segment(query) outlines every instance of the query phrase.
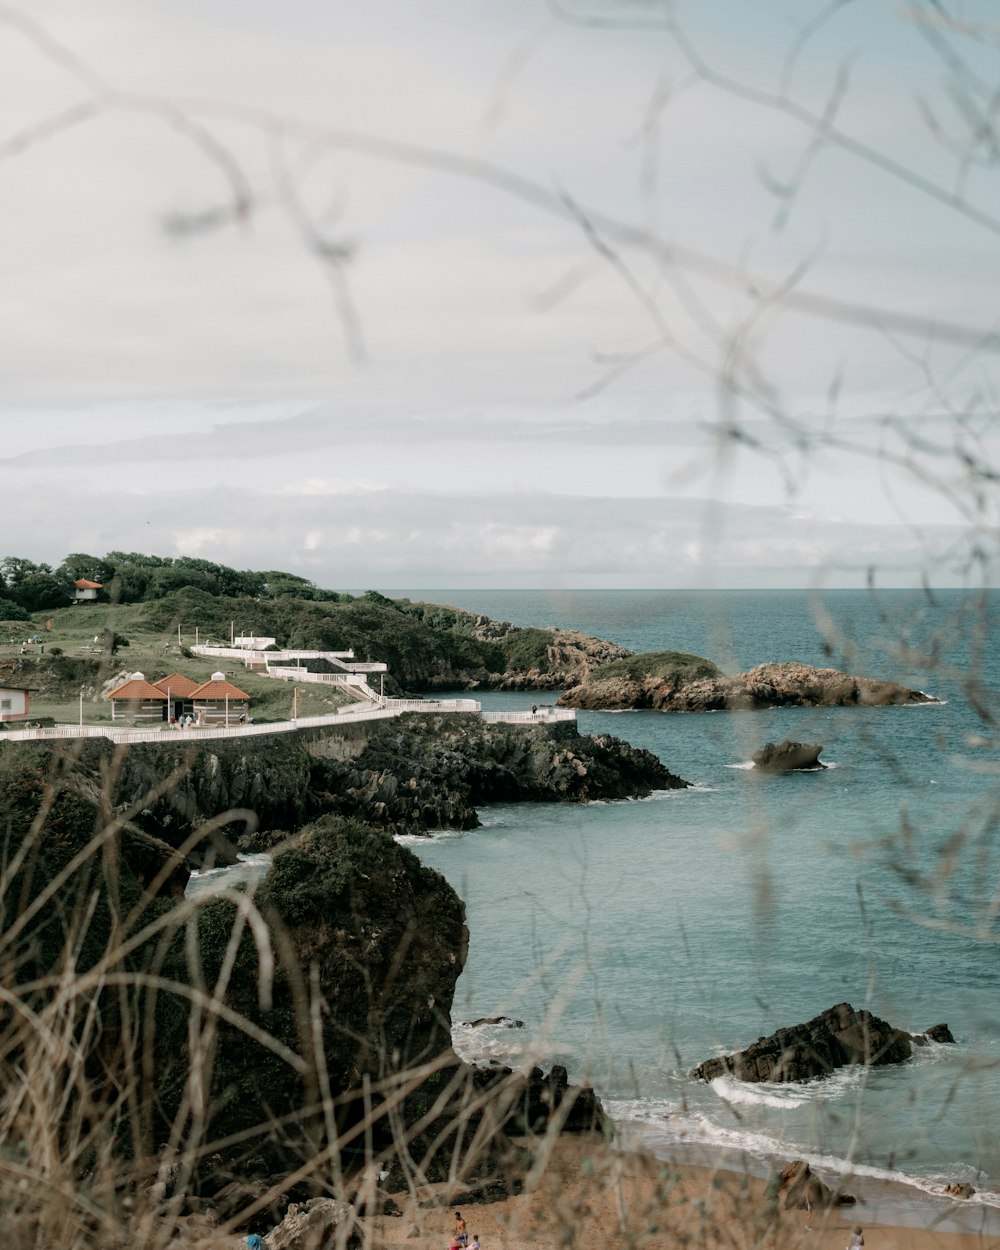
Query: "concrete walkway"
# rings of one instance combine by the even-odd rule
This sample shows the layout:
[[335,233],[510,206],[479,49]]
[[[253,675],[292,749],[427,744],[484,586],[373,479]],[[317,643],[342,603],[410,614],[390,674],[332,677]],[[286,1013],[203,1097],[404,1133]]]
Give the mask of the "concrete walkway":
[[479,715],[484,721],[523,724],[547,724],[576,720],[576,710],[551,707],[539,708],[537,712],[525,711],[483,712],[480,702],[470,699],[440,700],[385,699],[379,706],[348,706],[333,714],[258,724],[178,729],[167,726],[148,728],[130,728],[90,725],[58,725],[46,728],[0,730],[0,742],[103,737],[117,743],[154,742],[175,744],[178,740],[199,741],[224,738],[241,738],[291,732],[312,727],[332,727],[364,721],[388,719],[407,713],[437,714],[462,713]]

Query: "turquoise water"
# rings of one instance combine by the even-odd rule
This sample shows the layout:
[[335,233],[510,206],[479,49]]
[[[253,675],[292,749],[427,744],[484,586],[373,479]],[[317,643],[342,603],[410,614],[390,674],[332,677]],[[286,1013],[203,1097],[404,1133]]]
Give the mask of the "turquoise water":
[[[575,627],[640,650],[678,649],[704,654],[733,669],[773,659],[797,659],[905,681],[947,700],[942,705],[879,709],[793,709],[734,714],[580,713],[581,732],[610,732],[651,750],[695,787],[637,802],[580,806],[518,805],[485,807],[482,829],[409,842],[424,862],[444,873],[467,902],[471,944],[453,1013],[458,1021],[503,1014],[524,1019],[524,1029],[456,1027],[456,1043],[466,1055],[565,1062],[575,1078],[592,1081],[620,1124],[664,1153],[724,1149],[757,1162],[804,1155],[825,1173],[848,1172],[874,1203],[882,1181],[907,1178],[913,1203],[943,1181],[970,1180],[979,1190],[1000,1191],[1000,1143],[991,1126],[1000,1110],[1000,945],[997,829],[1000,758],[990,719],[998,711],[1000,598],[977,603],[959,593],[828,592],[819,603],[798,592],[422,592],[409,597],[454,604],[527,625]],[[946,1020],[959,1042],[955,1047],[931,1046],[900,1067],[767,1090],[730,1081],[700,1084],[684,1075],[698,1061],[809,1017],[842,1000],[914,1032]],[[745,767],[753,749],[784,737],[823,742],[827,771],[763,779]],[[485,694],[484,707],[528,706],[538,695]]]

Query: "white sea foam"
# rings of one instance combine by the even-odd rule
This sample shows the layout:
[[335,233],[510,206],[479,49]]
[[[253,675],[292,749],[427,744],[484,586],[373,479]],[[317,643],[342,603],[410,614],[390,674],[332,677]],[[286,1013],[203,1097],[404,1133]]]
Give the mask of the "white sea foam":
[[[913,1201],[932,1199],[951,1206],[943,1192],[944,1184],[965,1180],[974,1186],[982,1182],[978,1171],[959,1163],[928,1175],[913,1175],[886,1168],[871,1166],[809,1150],[765,1133],[725,1127],[698,1113],[681,1109],[681,1104],[660,1100],[605,1100],[605,1107],[626,1141],[644,1146],[665,1159],[673,1157],[679,1147],[702,1147],[708,1155],[717,1155],[721,1166],[731,1166],[737,1158],[761,1176],[792,1158],[801,1158],[833,1187],[840,1186],[852,1192],[863,1191],[887,1202],[886,1187],[891,1187]],[[972,1198],[963,1201],[963,1209],[970,1205],[1000,1212],[1000,1193],[977,1189]]]
[[261,853],[237,854],[237,863],[212,868],[191,871],[186,891],[188,895],[209,893],[243,883],[255,882],[265,874],[271,863],[271,854]]
[[719,1097],[730,1103],[758,1105],[781,1109],[794,1108],[802,1105],[809,1100],[800,1094],[800,1087],[791,1085],[777,1085],[761,1083],[746,1083],[729,1076],[722,1076],[711,1081],[711,1087]]
[[785,1083],[754,1083],[741,1081],[730,1075],[721,1076],[710,1082],[711,1088],[721,1099],[731,1104],[755,1105],[779,1109],[790,1109],[814,1102],[833,1102],[842,1099],[844,1095],[862,1083],[865,1077],[865,1068],[856,1066],[849,1066],[838,1069],[823,1078],[805,1082]]
[[654,790],[648,795],[638,800],[640,802],[645,802],[665,800],[675,800],[693,792],[697,793],[714,792],[715,787],[710,787],[701,783],[693,783],[686,787],[673,789],[662,789]]
[[268,867],[272,861],[269,853],[249,853],[247,854],[237,854],[237,865],[228,864],[208,869],[192,869],[190,873],[191,878],[206,881],[238,872],[241,865],[249,867]]
[[470,831],[462,830],[441,829],[443,830],[430,830],[423,834],[394,834],[394,840],[401,845],[425,845],[428,839],[439,840],[461,837]]
[[525,1029],[502,1023],[479,1024],[475,1025],[459,1021],[452,1024],[452,1045],[457,1055],[465,1062],[477,1065],[483,1065],[495,1060],[516,1067],[527,1048],[529,1038]]
[[[792,769],[783,771],[788,772],[802,773],[821,772],[839,767],[838,763],[834,761],[825,762],[813,767]],[[747,771],[756,771],[756,766],[752,760],[735,763],[724,764],[723,767],[736,770]]]

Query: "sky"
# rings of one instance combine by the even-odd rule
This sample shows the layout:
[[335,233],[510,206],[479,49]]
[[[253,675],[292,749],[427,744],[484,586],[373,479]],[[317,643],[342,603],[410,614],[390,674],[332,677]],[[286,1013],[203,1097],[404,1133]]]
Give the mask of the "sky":
[[1000,139],[994,134],[1000,29],[986,4],[708,0],[327,0],[14,0],[0,4],[0,383],[4,552],[56,564],[70,551],[199,555],[241,568],[284,568],[330,588],[595,587],[959,585],[993,576],[996,561],[995,278],[1000,257]]

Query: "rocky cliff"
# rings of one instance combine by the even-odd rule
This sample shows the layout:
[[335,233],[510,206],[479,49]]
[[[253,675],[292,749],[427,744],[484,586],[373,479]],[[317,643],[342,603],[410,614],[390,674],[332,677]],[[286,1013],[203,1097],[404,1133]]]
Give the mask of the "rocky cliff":
[[[421,833],[440,828],[468,829],[478,825],[477,804],[522,801],[575,802],[643,797],[655,789],[682,788],[688,783],[670,773],[654,755],[610,736],[581,736],[573,723],[527,724],[488,723],[475,714],[418,714],[352,726],[337,726],[255,739],[136,744],[118,761],[114,782],[114,805],[135,808],[134,824],[177,847],[203,822],[230,812],[225,837],[236,844],[256,830],[292,832],[322,815],[334,813],[394,832]],[[94,743],[83,749],[92,766],[112,749]],[[224,854],[221,838],[215,833],[198,854]],[[171,784],[157,791],[157,779],[171,774]]]
[[[467,942],[463,905],[448,884],[384,831],[331,813],[302,824],[285,841],[255,893],[243,888],[182,898],[185,870],[179,852],[140,827],[159,824],[171,839],[197,841],[233,800],[245,805],[238,821],[298,820],[321,793],[303,802],[295,787],[332,761],[291,744],[249,756],[210,750],[116,748],[94,739],[77,745],[0,743],[0,802],[9,854],[3,883],[8,906],[0,939],[0,971],[8,1005],[2,1017],[9,1090],[33,1072],[40,1082],[16,1130],[30,1140],[32,1114],[52,1150],[66,1148],[68,1169],[86,1169],[91,1193],[103,1158],[110,1161],[114,1202],[156,1189],[164,1201],[219,1204],[223,1189],[252,1178],[278,1202],[349,1171],[373,1151],[435,1177],[449,1172],[495,1179],[508,1134],[555,1119],[568,1127],[591,1127],[602,1118],[592,1094],[568,1088],[564,1072],[530,1075],[472,1069],[458,1060],[450,1045],[450,1009]],[[55,1045],[55,1026],[72,1044]]]
[[683,672],[665,677],[654,673],[603,676],[601,669],[563,694],[558,701],[561,705],[590,710],[644,708],[667,712],[698,712],[722,710],[748,710],[788,706],[895,706],[937,702],[934,697],[893,682],[848,674],[832,668],[819,668],[795,662],[763,664],[736,675],[691,676]]

